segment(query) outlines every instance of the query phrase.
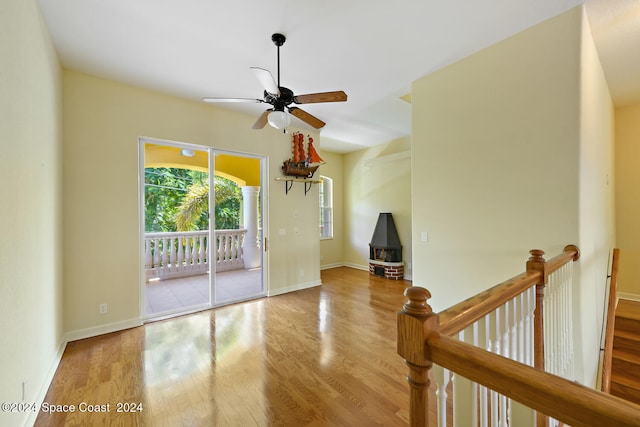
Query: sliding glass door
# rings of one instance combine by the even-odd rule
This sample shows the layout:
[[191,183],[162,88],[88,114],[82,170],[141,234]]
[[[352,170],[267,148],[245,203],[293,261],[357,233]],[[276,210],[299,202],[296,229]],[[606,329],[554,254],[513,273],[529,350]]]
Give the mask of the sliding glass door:
[[265,216],[262,184],[266,161],[264,157],[172,142],[142,139],[139,143],[140,161],[141,261],[141,312],[145,320],[158,319],[259,297],[265,295],[265,280],[263,223]]

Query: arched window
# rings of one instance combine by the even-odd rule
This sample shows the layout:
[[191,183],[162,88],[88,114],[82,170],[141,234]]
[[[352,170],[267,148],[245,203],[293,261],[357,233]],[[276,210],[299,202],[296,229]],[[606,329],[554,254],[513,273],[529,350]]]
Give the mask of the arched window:
[[333,186],[333,180],[325,176],[320,176],[321,183],[319,185],[319,196],[320,218],[320,239],[329,239],[333,238],[333,196],[332,192]]

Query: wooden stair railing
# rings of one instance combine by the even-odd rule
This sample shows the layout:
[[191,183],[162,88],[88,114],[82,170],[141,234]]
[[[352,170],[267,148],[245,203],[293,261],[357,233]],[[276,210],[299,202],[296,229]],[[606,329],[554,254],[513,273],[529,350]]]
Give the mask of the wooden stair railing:
[[615,314],[617,299],[617,280],[619,264],[619,249],[616,247],[613,251],[611,267],[611,272],[609,290],[605,334],[605,342],[604,347],[601,386],[602,392],[610,393],[613,348],[615,321]]
[[[548,261],[544,260],[542,251],[532,250],[527,265],[527,271],[506,281],[439,314],[433,313],[427,301],[431,296],[428,290],[418,287],[413,287],[406,290],[405,294],[409,300],[398,314],[398,352],[405,360],[409,368],[408,381],[410,385],[410,425],[415,426],[436,426],[428,410],[436,405],[429,390],[431,369],[434,363],[440,366],[538,411],[535,424],[542,426],[547,424],[546,414],[573,427],[601,425],[638,426],[640,418],[640,407],[548,373],[544,372],[544,330],[542,298],[544,294],[544,288],[550,275],[568,263],[579,259],[579,249],[574,246],[566,246],[562,254]],[[528,366],[451,337],[532,286],[536,286],[534,367]]]
[[544,251],[535,249],[530,251],[531,256],[527,262],[527,271],[511,278],[477,295],[459,303],[439,313],[441,328],[440,333],[452,336],[489,313],[532,286],[536,285],[542,290],[537,293],[537,299],[543,296],[543,290],[551,274],[570,261],[577,261],[580,255],[579,248],[574,245],[569,245],[564,248],[563,253],[546,262],[543,257]]

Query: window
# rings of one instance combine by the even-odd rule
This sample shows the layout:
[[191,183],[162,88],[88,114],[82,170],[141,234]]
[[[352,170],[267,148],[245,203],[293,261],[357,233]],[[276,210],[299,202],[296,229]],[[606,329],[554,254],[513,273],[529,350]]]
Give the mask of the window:
[[320,239],[329,239],[333,238],[333,193],[332,195],[333,180],[325,176],[320,176],[319,193],[320,221]]

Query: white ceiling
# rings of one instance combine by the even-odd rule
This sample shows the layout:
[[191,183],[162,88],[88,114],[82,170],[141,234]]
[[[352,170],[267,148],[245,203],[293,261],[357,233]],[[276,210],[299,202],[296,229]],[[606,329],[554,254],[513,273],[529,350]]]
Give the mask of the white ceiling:
[[[323,148],[343,152],[371,146],[410,134],[410,105],[398,97],[409,92],[412,81],[546,19],[581,4],[584,0],[437,0],[396,0],[392,3],[379,0],[237,0],[38,0],[63,67],[197,101],[206,96],[261,98],[262,88],[248,67],[255,66],[269,69],[276,75],[276,49],[271,40],[271,33],[280,32],[288,37],[281,51],[281,84],[298,94],[342,90],[349,95],[348,102],[304,105],[305,110],[326,122],[321,135],[336,141],[323,142]],[[586,7],[601,60],[616,104],[625,105],[640,102],[640,0],[586,0]],[[236,108],[258,117],[265,108],[265,104],[217,104],[214,108]]]

